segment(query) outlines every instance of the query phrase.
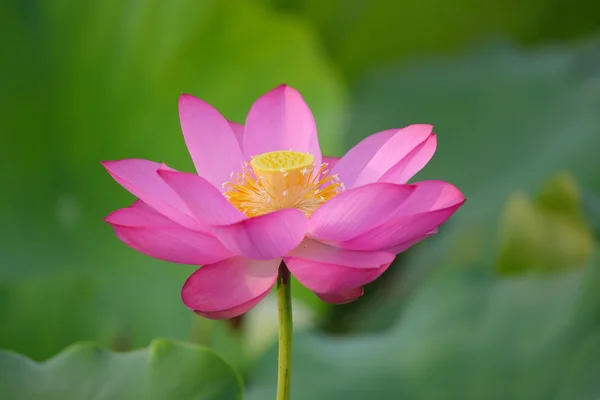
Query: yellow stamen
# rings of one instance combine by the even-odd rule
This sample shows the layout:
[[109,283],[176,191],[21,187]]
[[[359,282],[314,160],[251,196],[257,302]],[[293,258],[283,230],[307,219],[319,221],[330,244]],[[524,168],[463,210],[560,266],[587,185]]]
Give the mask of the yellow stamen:
[[336,176],[330,176],[325,162],[316,169],[314,165],[314,156],[308,153],[288,151],[275,151],[261,154],[252,158],[250,164],[244,163],[242,172],[232,177],[231,181],[223,184],[227,189],[225,196],[235,207],[248,216],[255,216],[286,208],[295,208],[309,216],[322,204],[336,195],[343,190],[343,185]]

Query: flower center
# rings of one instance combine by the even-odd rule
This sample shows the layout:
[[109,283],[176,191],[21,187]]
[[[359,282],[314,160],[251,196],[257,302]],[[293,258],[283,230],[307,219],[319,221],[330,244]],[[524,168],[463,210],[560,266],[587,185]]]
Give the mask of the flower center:
[[275,151],[261,154],[252,158],[250,163],[244,163],[241,173],[231,175],[231,181],[222,184],[228,190],[223,194],[235,207],[248,216],[256,216],[286,208],[295,208],[303,212],[306,216],[310,216],[319,206],[342,191],[344,187],[336,175],[329,175],[328,164],[323,162],[317,169],[314,165],[314,156],[309,153],[295,152],[291,151]]

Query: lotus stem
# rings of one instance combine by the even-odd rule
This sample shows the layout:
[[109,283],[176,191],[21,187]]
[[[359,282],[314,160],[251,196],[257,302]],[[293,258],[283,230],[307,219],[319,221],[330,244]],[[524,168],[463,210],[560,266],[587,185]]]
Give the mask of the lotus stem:
[[282,260],[279,270],[277,285],[278,312],[279,318],[279,341],[278,364],[278,372],[277,395],[276,400],[290,400],[291,373],[292,349],[292,335],[293,329],[291,295],[291,287],[290,272]]

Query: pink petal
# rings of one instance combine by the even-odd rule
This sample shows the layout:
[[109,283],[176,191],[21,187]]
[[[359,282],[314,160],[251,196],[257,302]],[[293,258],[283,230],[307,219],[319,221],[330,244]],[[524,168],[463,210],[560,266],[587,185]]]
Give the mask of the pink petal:
[[340,158],[338,157],[327,156],[323,156],[323,158],[322,162],[328,164],[328,168],[330,169],[334,168],[337,163],[339,162]]
[[464,196],[456,187],[449,183],[437,180],[430,180],[417,182],[413,184],[416,190],[410,196],[390,217],[415,214],[433,210],[437,210],[458,204],[462,204],[465,200]]
[[226,310],[210,312],[211,311],[202,311],[198,310],[194,311],[197,315],[210,319],[218,320],[234,318],[245,313],[249,311],[253,308],[265,297],[269,294],[270,290],[267,290],[261,295],[247,302],[235,307]]
[[464,202],[464,201],[446,208],[410,215],[398,217],[376,228],[348,241],[338,243],[339,246],[348,249],[362,251],[370,251],[385,250],[394,248],[396,251],[404,245],[409,247],[413,244],[424,238],[426,234],[436,228],[447,220]]
[[135,209],[139,209],[147,211],[151,213],[155,213],[160,215],[157,211],[141,200],[137,199],[132,204],[129,208]]
[[387,183],[375,183],[343,192],[319,207],[310,217],[308,230],[311,237],[324,241],[341,241],[348,240],[376,227],[389,219],[390,214],[394,212],[409,198],[415,189],[412,185],[398,185]]
[[286,255],[285,259],[294,258],[309,259],[323,263],[340,265],[357,268],[377,268],[386,263],[391,263],[396,255],[386,252],[360,252],[350,251],[323,243],[312,239],[306,238],[295,248]]
[[[142,201],[138,199],[128,208],[116,210],[103,219],[106,223],[113,224],[131,226],[142,226],[152,224],[152,225],[179,226],[179,225],[156,211]],[[127,245],[139,251],[141,251],[125,236],[120,234],[119,230],[114,229],[116,237]],[[142,213],[137,212],[140,209]]]
[[242,257],[233,257],[215,264],[205,265],[193,273],[187,280],[182,289],[182,298],[185,305],[198,314],[213,319],[231,318],[244,313],[256,305],[272,288],[277,278],[279,264],[281,260],[260,261],[252,260]]
[[358,268],[332,264],[321,263],[317,261],[298,258],[285,259],[286,264],[296,279],[306,287],[316,293],[331,293],[347,291],[374,281],[388,268],[391,263],[383,264],[377,268]]
[[182,94],[179,99],[179,112],[181,125],[185,141],[197,172],[201,176],[213,184],[218,190],[223,191],[222,184],[228,181],[231,173],[240,171],[243,157],[241,148],[228,121],[214,108],[206,102],[187,94]]
[[195,227],[197,224],[191,216],[190,211],[182,200],[157,174],[158,169],[161,168],[161,164],[150,161],[138,159],[126,159],[117,161],[105,161],[102,164],[113,178],[126,189],[151,207],[179,224],[189,227]]
[[413,184],[416,189],[406,201],[402,203],[399,207],[388,215],[388,220],[383,224],[351,239],[336,242],[338,246],[348,249],[362,251],[387,250],[397,252],[403,248],[404,250],[423,239],[445,221],[464,203],[465,199],[461,192],[451,184],[441,181],[424,181]]
[[282,257],[297,246],[304,238],[307,227],[307,220],[304,214],[298,210],[290,208],[251,218],[233,224],[213,227],[215,235],[219,238],[223,245],[233,252],[255,260],[268,260]]
[[358,287],[358,288],[346,290],[346,291],[331,293],[315,293],[322,301],[334,304],[346,304],[356,300],[364,294],[364,290],[362,287]]
[[381,182],[388,182],[402,184],[407,182],[428,163],[433,156],[437,146],[437,138],[435,134],[431,134],[427,139],[412,150],[408,155],[403,158],[395,165],[386,172],[379,180]]
[[378,181],[385,173],[396,165],[414,149],[426,140],[432,134],[433,126],[424,125],[411,125],[401,129],[388,130],[377,133],[366,138],[354,147],[340,160],[332,171],[333,174],[338,174],[341,181],[349,188],[356,187]]
[[438,233],[438,229],[437,228],[432,231],[416,238],[400,244],[398,246],[386,249],[386,250],[395,254],[399,254],[409,249],[409,248],[425,239]]
[[235,122],[229,121],[228,122],[236,138],[241,149],[243,150],[243,143],[244,125]]
[[284,260],[290,271],[304,286],[317,293],[334,293],[354,289],[372,281],[382,274],[395,258],[394,254],[387,252],[358,252],[346,250],[307,239],[299,246],[287,255]]
[[142,253],[155,258],[176,263],[199,265],[217,262],[233,256],[216,238],[208,234],[191,230],[175,223],[147,206],[141,206],[137,201],[133,206],[115,211],[105,218],[105,221],[112,225],[118,238],[129,246]]
[[158,174],[170,188],[172,188],[185,203],[194,217],[204,225],[222,225],[235,223],[247,218],[246,216],[239,211],[209,182],[200,176],[195,174],[173,171],[158,170]]
[[390,129],[373,134],[365,138],[347,152],[336,164],[332,170],[332,174],[338,174],[339,178],[345,184],[347,188],[351,188],[362,171],[381,147],[397,133],[400,129]]
[[116,236],[126,244],[138,251],[153,258],[175,263],[194,265],[200,265],[214,263],[233,256],[231,252],[224,248],[216,238],[203,233],[190,230],[182,227],[178,228],[166,227],[130,227],[113,225]]
[[316,124],[311,111],[298,91],[286,85],[280,85],[261,97],[252,105],[246,120],[244,136],[244,153],[247,158],[266,152],[280,150],[291,150],[299,152],[309,152],[315,156],[315,165],[321,165],[321,152],[318,141]]
[[161,214],[142,201],[138,199],[129,207],[116,210],[103,219],[104,221],[113,224],[128,226],[167,226],[180,227],[180,225]]

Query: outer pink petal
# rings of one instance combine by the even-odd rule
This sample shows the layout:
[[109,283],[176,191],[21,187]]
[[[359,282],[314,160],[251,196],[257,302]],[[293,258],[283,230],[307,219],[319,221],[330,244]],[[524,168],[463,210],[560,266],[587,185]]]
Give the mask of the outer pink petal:
[[395,254],[399,254],[409,249],[409,248],[425,239],[438,233],[438,229],[437,228],[432,231],[416,238],[412,240],[402,243],[399,245],[385,250]]
[[338,157],[327,156],[323,156],[323,158],[322,162],[327,163],[329,168],[329,169],[333,169],[338,162],[339,162],[340,158]]
[[129,208],[137,209],[141,209],[147,211],[151,213],[157,213],[157,211],[141,200],[140,199],[136,199]]
[[154,258],[176,263],[199,265],[217,262],[233,256],[216,238],[208,234],[191,230],[177,224],[148,207],[140,207],[138,202],[131,207],[118,210],[106,217],[105,221],[112,225],[118,238],[131,247],[140,252]]
[[345,304],[354,301],[360,297],[364,294],[364,289],[361,287],[359,287],[354,289],[350,289],[345,291],[333,293],[315,293],[321,300],[329,303],[336,304]]
[[280,85],[258,99],[252,106],[246,119],[244,137],[244,152],[246,158],[270,151],[283,150],[289,150],[312,153],[315,157],[315,165],[319,165],[321,161],[321,152],[318,141],[316,124],[312,113],[298,91],[286,85]]
[[161,214],[142,201],[138,199],[130,207],[117,210],[112,213],[104,219],[106,222],[129,226],[172,226],[176,227],[180,225]]
[[170,188],[172,188],[185,203],[192,214],[196,219],[205,225],[218,225],[231,224],[246,219],[246,216],[239,211],[225,198],[221,192],[205,179],[195,174],[172,171],[159,170],[158,174]]
[[396,253],[404,248],[404,250],[423,239],[434,231],[454,213],[464,203],[465,199],[461,192],[451,184],[441,181],[421,181],[413,185],[416,189],[410,197],[393,212],[389,214],[389,219],[383,224],[371,230],[365,232],[349,240],[337,242],[338,246],[348,249],[362,251],[369,251],[391,249]]
[[214,108],[206,102],[187,94],[182,94],[179,99],[179,112],[181,125],[185,141],[198,174],[206,179],[222,192],[222,183],[229,181],[230,173],[240,171],[243,157],[241,148],[228,121]]
[[185,305],[198,314],[210,318],[216,319],[231,318],[244,313],[256,305],[271,289],[277,278],[279,264],[281,260],[260,261],[252,260],[242,257],[234,257],[215,264],[206,265],[193,273],[187,280],[182,289],[182,298]]
[[386,172],[392,168],[432,134],[433,127],[429,125],[411,125],[402,129],[386,130],[370,136],[359,143],[348,152],[336,165],[331,172],[339,175],[340,180],[349,188],[356,187],[378,181]]
[[406,156],[384,174],[379,180],[381,182],[388,182],[402,184],[407,182],[428,163],[433,156],[437,146],[437,138],[435,134],[431,134],[427,139],[416,147]]
[[412,185],[417,189],[411,195],[396,211],[391,217],[416,214],[428,211],[437,210],[458,204],[462,204],[465,199],[463,194],[454,186],[447,182],[435,180],[417,182]]
[[391,263],[394,259],[396,255],[386,252],[357,252],[347,250],[306,238],[302,243],[292,250],[286,255],[285,259],[295,258],[308,259],[328,264],[333,264],[356,268],[379,268],[382,264]]
[[376,227],[384,222],[408,199],[415,189],[412,185],[398,185],[387,183],[375,183],[343,192],[319,207],[311,216],[309,220],[309,236],[324,241],[341,241],[348,240]]
[[383,264],[376,268],[359,268],[333,264],[324,263],[314,260],[298,258],[286,258],[285,262],[292,274],[306,287],[316,293],[329,293],[344,292],[353,289],[371,282],[378,278],[389,266],[391,262]]
[[233,224],[213,227],[215,234],[228,249],[237,254],[256,260],[268,260],[282,257],[301,243],[307,230],[307,220],[304,214],[296,209],[283,209],[278,211],[244,220]]
[[[159,213],[142,201],[138,199],[128,208],[117,210],[105,217],[104,221],[110,224],[115,224],[129,226],[162,225],[160,226],[181,226]],[[141,252],[128,238],[127,235],[122,235],[118,229],[114,229],[115,235],[122,241],[129,246]],[[125,212],[122,210],[127,210],[130,212]],[[142,211],[141,213],[137,211]]]
[[228,122],[236,138],[241,149],[243,150],[243,143],[244,125],[235,122],[229,121]]
[[234,318],[249,311],[257,305],[263,299],[267,296],[270,290],[267,290],[261,295],[247,302],[235,307],[226,310],[210,312],[211,311],[203,311],[199,310],[193,311],[197,314],[203,317],[211,319],[229,319]]
[[154,209],[176,222],[184,226],[193,227],[197,225],[185,203],[178,196],[157,174],[157,170],[161,168],[161,164],[150,161],[138,159],[127,159],[116,161],[105,161],[102,164],[113,178],[121,185],[130,192],[142,200]]
[[317,293],[334,293],[354,289],[372,281],[382,274],[396,257],[393,253],[385,252],[358,252],[345,250],[308,239],[287,255],[284,260],[290,271],[304,286]]
[[339,161],[332,170],[332,174],[337,174],[342,182],[349,188],[353,187],[354,183],[362,171],[377,152],[391,137],[399,131],[399,129],[390,129],[373,134],[365,138],[348,151]]
[[390,249],[401,250],[404,245],[407,248],[429,235],[426,234],[436,228],[447,220],[464,202],[464,201],[446,208],[396,218],[366,233],[348,241],[338,243],[339,246],[348,249],[363,251],[373,251]]

